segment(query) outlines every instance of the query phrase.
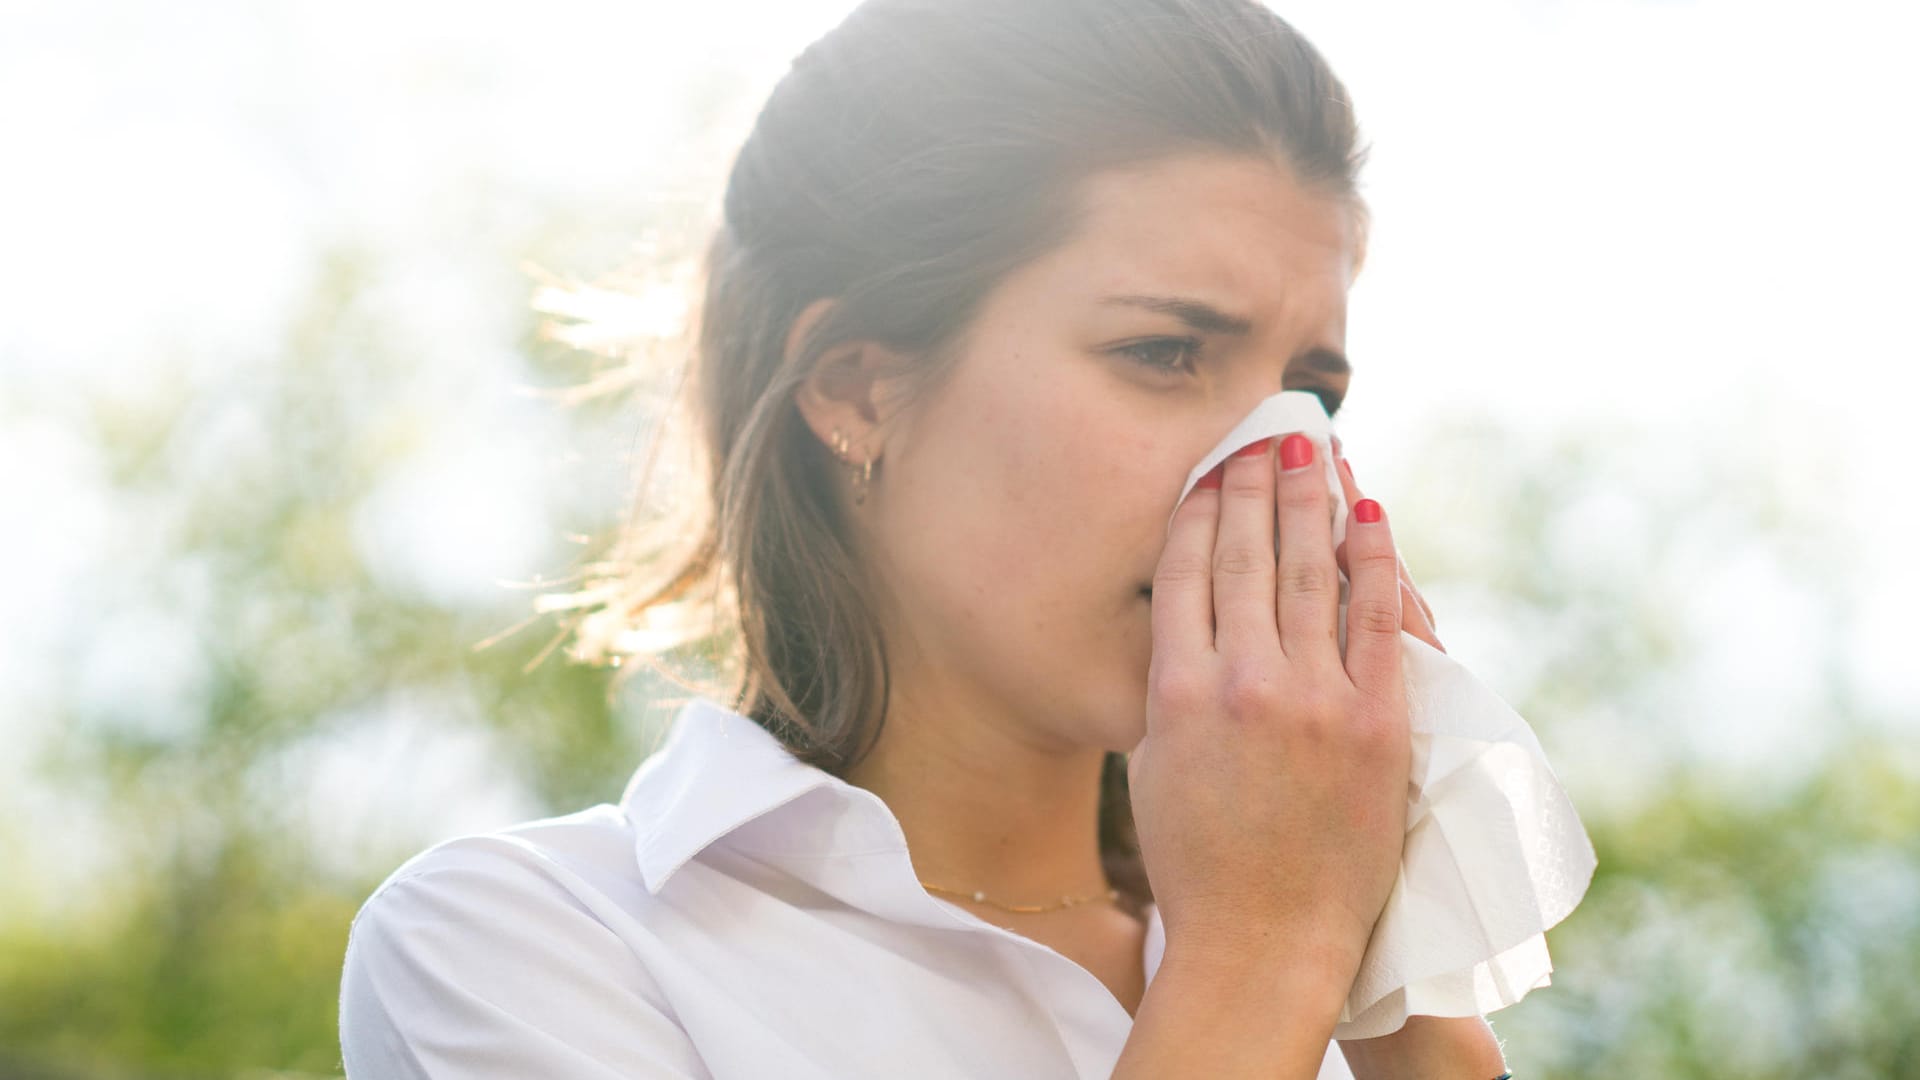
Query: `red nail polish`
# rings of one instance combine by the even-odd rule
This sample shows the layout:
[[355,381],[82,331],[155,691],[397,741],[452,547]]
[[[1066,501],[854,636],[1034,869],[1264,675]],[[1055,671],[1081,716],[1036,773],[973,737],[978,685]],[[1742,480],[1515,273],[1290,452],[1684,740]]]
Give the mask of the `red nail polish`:
[[1195,489],[1218,489],[1222,486],[1223,467],[1224,463],[1216,465],[1199,479],[1195,484]]
[[1283,470],[1289,471],[1301,468],[1313,462],[1313,442],[1304,435],[1296,432],[1287,436],[1280,444],[1280,458]]
[[1264,454],[1271,442],[1271,437],[1266,437],[1258,440],[1234,452],[1231,456],[1236,457],[1246,457],[1259,456]]
[[1340,461],[1341,466],[1345,471],[1349,480],[1357,487],[1357,483],[1350,465],[1346,458],[1341,458]]
[[1361,523],[1378,523],[1382,517],[1382,508],[1378,502],[1368,497],[1357,501],[1354,505],[1354,513],[1357,521]]

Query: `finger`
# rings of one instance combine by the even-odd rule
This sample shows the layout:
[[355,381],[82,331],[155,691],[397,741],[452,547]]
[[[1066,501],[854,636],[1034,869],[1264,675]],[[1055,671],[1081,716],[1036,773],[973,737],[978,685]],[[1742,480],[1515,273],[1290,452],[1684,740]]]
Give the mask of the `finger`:
[[1280,441],[1281,473],[1278,479],[1279,537],[1277,600],[1281,651],[1291,659],[1338,665],[1338,578],[1332,550],[1331,497],[1317,446],[1307,435],[1294,433]]
[[1349,508],[1363,496],[1358,488],[1350,467],[1343,455],[1337,455],[1338,472],[1341,485],[1345,496],[1346,504]]
[[1403,556],[1398,556],[1400,560],[1399,565],[1399,572],[1409,592],[1417,603],[1429,625],[1437,626],[1437,621],[1430,606],[1425,599],[1414,580]]
[[[1349,559],[1353,569],[1348,610],[1346,668],[1356,687],[1387,700],[1399,700],[1404,691],[1400,639],[1403,621],[1402,590],[1397,574],[1397,559],[1388,521],[1376,501],[1364,498],[1353,506],[1346,532]],[[1365,512],[1378,514],[1377,521],[1363,521]]]
[[1260,439],[1225,459],[1217,537],[1213,554],[1213,599],[1216,622],[1215,651],[1256,650],[1272,653],[1278,633],[1273,600],[1275,587],[1274,462],[1270,439]]
[[[1402,593],[1403,629],[1431,645],[1439,651],[1446,652],[1445,647],[1439,642],[1436,631],[1424,600],[1412,586],[1406,577],[1402,576],[1399,583]],[[1351,570],[1347,564],[1346,545],[1344,541],[1335,548],[1336,562],[1351,581]],[[1400,564],[1400,569],[1404,571],[1404,560]]]
[[[1397,572],[1411,593],[1417,607],[1423,615],[1428,626],[1436,625],[1431,607],[1420,593],[1402,556],[1396,550]],[[1358,487],[1349,463],[1342,454],[1339,459],[1339,473],[1342,486],[1349,508],[1364,495]],[[1344,542],[1336,551],[1336,558],[1343,572],[1351,575],[1344,562]]]
[[1430,622],[1423,613],[1410,586],[1403,579],[1400,583],[1403,620],[1402,628],[1408,633],[1418,638],[1442,653],[1446,652]]
[[1214,637],[1212,583],[1212,562],[1220,497],[1216,474],[1211,473],[1196,484],[1174,513],[1163,552],[1155,570],[1149,602],[1154,664],[1165,662],[1178,668],[1204,663],[1213,650]]
[[[1337,436],[1332,436],[1332,442],[1336,453],[1337,473],[1345,498],[1345,504],[1349,511],[1363,495],[1358,488],[1350,467],[1345,458]],[[1342,572],[1351,580],[1351,571],[1347,566],[1345,541],[1335,548],[1336,562]]]

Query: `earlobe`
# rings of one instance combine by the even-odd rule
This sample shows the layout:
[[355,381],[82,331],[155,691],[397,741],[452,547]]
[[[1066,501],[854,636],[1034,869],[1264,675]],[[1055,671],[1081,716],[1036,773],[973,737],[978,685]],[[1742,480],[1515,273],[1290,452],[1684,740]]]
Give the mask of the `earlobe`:
[[[839,457],[857,462],[877,455],[877,449],[865,445],[878,421],[877,395],[882,348],[868,341],[846,341],[828,347],[803,374],[794,389],[794,404],[818,441]],[[795,320],[787,335],[785,363],[790,366],[802,362],[800,354],[807,337],[837,302],[830,297],[811,302]]]
[[826,445],[829,453],[850,476],[853,505],[864,505],[871,484],[875,461],[878,455],[868,444],[875,425],[861,417],[861,403],[825,392],[817,372],[811,374],[795,391],[795,404],[816,438]]

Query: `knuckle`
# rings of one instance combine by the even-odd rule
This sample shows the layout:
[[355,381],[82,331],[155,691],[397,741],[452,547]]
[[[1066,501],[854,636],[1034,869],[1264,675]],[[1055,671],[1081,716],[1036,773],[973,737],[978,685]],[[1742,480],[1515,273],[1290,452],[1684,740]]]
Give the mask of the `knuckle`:
[[1363,545],[1359,551],[1349,549],[1349,562],[1356,570],[1364,568],[1371,572],[1388,573],[1399,579],[1398,560],[1391,547],[1368,545]]
[[1277,498],[1283,507],[1298,510],[1322,509],[1330,504],[1331,496],[1326,488],[1324,478],[1317,469],[1310,469],[1298,474],[1283,474],[1285,482],[1281,483]]
[[1339,733],[1339,725],[1327,714],[1317,711],[1303,711],[1293,717],[1291,725],[1295,736],[1310,744],[1317,745],[1324,745],[1336,739]]
[[1218,511],[1213,508],[1207,507],[1204,499],[1189,497],[1182,500],[1176,508],[1174,514],[1176,521],[1192,518],[1204,515],[1210,517]]
[[1398,630],[1402,620],[1399,605],[1393,601],[1365,598],[1355,598],[1350,601],[1348,609],[1348,624],[1350,629],[1357,629],[1364,633],[1390,633]]
[[1289,564],[1281,574],[1281,587],[1287,595],[1298,597],[1319,597],[1333,594],[1337,591],[1338,583],[1333,567],[1315,562]]
[[1257,574],[1272,568],[1272,557],[1264,552],[1240,546],[1222,547],[1215,555],[1214,570],[1223,575],[1236,576]]
[[1223,473],[1221,491],[1223,498],[1262,501],[1268,498],[1266,481],[1260,477],[1258,468],[1236,467],[1242,463],[1229,458],[1229,464]]
[[1333,696],[1307,690],[1297,699],[1291,723],[1294,730],[1299,737],[1316,744],[1335,744],[1347,737],[1352,725],[1347,711]]
[[1205,674],[1193,668],[1178,668],[1167,670],[1156,668],[1150,680],[1150,696],[1164,708],[1178,714],[1191,714],[1203,706],[1208,697]]
[[1168,586],[1176,587],[1195,584],[1210,579],[1212,571],[1210,561],[1203,557],[1195,555],[1170,555],[1159,563],[1154,576],[1154,584],[1156,591]]
[[1253,722],[1273,714],[1278,704],[1277,688],[1271,676],[1261,668],[1250,664],[1243,664],[1228,668],[1221,691],[1221,699],[1229,716],[1240,722]]

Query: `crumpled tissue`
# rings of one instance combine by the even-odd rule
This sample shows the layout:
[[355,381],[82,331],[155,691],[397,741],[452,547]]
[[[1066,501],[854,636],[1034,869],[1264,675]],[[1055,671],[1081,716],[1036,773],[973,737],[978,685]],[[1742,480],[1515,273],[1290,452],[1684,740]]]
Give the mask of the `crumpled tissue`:
[[[1597,858],[1581,822],[1527,722],[1461,664],[1402,629],[1404,679],[1409,705],[1412,750],[1406,836],[1398,877],[1371,936],[1333,1036],[1338,1039],[1370,1038],[1397,1031],[1411,1014],[1450,1017],[1482,1015],[1519,1001],[1531,989],[1550,984],[1551,965],[1544,933],[1578,906],[1591,880]],[[1331,529],[1336,548],[1344,539],[1348,509],[1330,443],[1333,424],[1317,394],[1286,390],[1263,400],[1190,472],[1176,508],[1205,474],[1234,451],[1257,440],[1300,431],[1312,439],[1332,497]],[[1341,654],[1345,655],[1350,581],[1341,572],[1338,629]]]

